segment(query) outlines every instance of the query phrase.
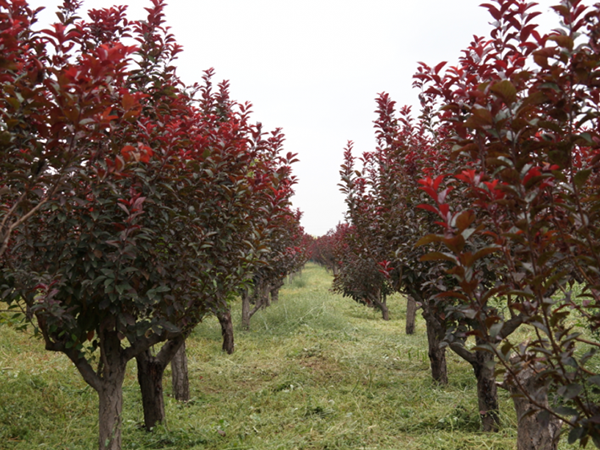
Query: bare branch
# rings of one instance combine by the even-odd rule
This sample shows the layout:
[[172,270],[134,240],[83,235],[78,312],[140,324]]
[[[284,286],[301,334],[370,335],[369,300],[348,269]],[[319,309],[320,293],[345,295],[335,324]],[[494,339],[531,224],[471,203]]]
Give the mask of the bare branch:
[[2,234],[2,242],[0,246],[0,258],[4,254],[8,246],[9,241],[12,234],[15,229],[26,221],[32,216],[53,196],[64,179],[64,174],[56,182],[46,194],[38,203],[35,207],[32,208],[29,212],[17,219],[7,227],[7,222],[21,202],[25,199],[28,191],[25,191],[13,206],[7,213],[0,224],[0,230],[8,229]]
[[465,360],[471,364],[476,364],[477,362],[475,355],[469,351],[462,345],[457,342],[453,342],[449,344],[449,346],[455,353]]
[[518,328],[525,320],[524,314],[520,314],[515,316],[509,320],[504,323],[501,330],[498,334],[498,339],[505,339],[518,329]]

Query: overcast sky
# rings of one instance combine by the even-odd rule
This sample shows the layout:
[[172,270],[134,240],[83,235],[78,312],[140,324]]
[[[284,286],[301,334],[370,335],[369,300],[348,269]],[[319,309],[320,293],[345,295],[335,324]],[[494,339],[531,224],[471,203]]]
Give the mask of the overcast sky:
[[[375,148],[373,126],[376,94],[389,91],[398,104],[417,105],[417,92],[412,89],[412,76],[420,60],[432,66],[442,61],[456,62],[461,50],[468,45],[474,35],[487,35],[491,18],[485,9],[478,6],[483,0],[206,0],[170,0],[166,9],[167,24],[184,50],[179,58],[178,73],[187,84],[199,81],[203,70],[213,67],[216,71],[216,81],[227,79],[231,84],[232,98],[241,102],[250,101],[253,105],[253,120],[262,122],[268,130],[281,126],[286,136],[286,151],[298,153],[300,161],[293,168],[299,180],[293,202],[304,213],[303,224],[307,232],[316,236],[324,234],[344,218],[344,199],[337,187],[343,150],[348,140],[354,141],[356,155]],[[107,7],[113,4],[129,4],[129,19],[145,18],[144,8],[150,5],[150,0],[85,0],[83,9]],[[48,7],[40,19],[44,24],[53,21],[57,0],[30,0],[30,5]],[[539,8],[552,22],[555,16],[548,8],[559,0],[539,0]]]

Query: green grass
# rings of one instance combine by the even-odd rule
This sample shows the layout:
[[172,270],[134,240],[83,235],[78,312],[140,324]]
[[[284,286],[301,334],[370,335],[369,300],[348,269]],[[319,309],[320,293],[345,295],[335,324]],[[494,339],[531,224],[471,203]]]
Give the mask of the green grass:
[[[251,332],[243,332],[239,327],[240,305],[233,306],[237,348],[233,355],[222,354],[219,323],[213,317],[200,325],[187,343],[192,399],[185,405],[166,397],[167,423],[148,433],[141,429],[141,401],[136,382],[135,364],[130,364],[124,388],[123,449],[424,449],[516,449],[516,426],[512,403],[507,393],[500,391],[502,426],[500,433],[480,434],[474,378],[470,367],[453,354],[448,354],[449,385],[443,388],[432,384],[429,374],[424,322],[418,317],[416,335],[404,335],[405,302],[399,296],[389,299],[391,321],[383,322],[379,313],[329,292],[331,277],[321,268],[309,264],[301,276],[282,289],[279,302],[252,317]],[[94,449],[97,445],[97,398],[95,392],[86,385],[66,357],[46,352],[39,341],[8,326],[0,327],[0,449]],[[170,373],[167,369],[165,390],[170,392]],[[562,443],[561,449],[571,448]]]

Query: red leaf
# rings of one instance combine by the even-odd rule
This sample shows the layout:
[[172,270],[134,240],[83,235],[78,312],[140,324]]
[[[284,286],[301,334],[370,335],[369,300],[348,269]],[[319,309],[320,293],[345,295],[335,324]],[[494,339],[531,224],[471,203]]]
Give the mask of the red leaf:
[[416,207],[422,209],[438,214],[439,214],[439,211],[433,206],[428,204],[421,204]]
[[479,6],[487,8],[489,12],[496,21],[499,21],[502,16],[501,12],[494,6],[490,4],[484,3]]
[[122,154],[125,161],[127,162],[134,158],[133,154],[134,154],[136,150],[133,146],[129,145],[127,145],[122,148],[121,153]]
[[420,239],[415,243],[415,247],[417,247],[428,244],[434,242],[440,242],[444,239],[442,238],[444,237],[436,235],[430,234],[425,236]]

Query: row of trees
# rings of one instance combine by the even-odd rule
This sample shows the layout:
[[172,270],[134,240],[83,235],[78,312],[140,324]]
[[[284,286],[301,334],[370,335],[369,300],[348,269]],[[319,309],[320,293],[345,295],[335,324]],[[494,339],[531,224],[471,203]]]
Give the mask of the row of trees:
[[[207,314],[217,314],[224,330],[226,350],[234,351],[229,303],[240,291],[247,290],[254,279],[268,279],[272,289],[280,288],[280,280],[304,262],[303,231],[299,224],[300,214],[291,210],[290,201],[295,181],[290,169],[296,155],[283,153],[283,136],[280,130],[267,133],[250,119],[250,106],[230,100],[227,82],[212,86],[213,70],[206,71],[201,84],[186,87],[176,75],[174,61],[181,50],[165,25],[163,0],[153,0],[145,21],[128,21],[123,7],[89,11],[89,22],[77,16],[81,1],[66,0],[57,13],[58,21],[48,30],[34,31],[36,13],[22,0],[0,0],[0,197],[0,298],[9,308],[22,311],[42,337],[48,350],[65,353],[99,396],[99,449],[120,449],[121,440],[122,385],[128,360],[137,359],[146,426],[150,429],[164,417],[162,377],[167,364],[180,352],[188,335]],[[152,347],[164,343],[156,355]]]
[[319,257],[335,271],[334,288],[356,300],[375,303],[394,290],[419,301],[426,321],[433,378],[446,384],[444,348],[450,348],[472,365],[477,378],[479,405],[484,430],[493,431],[499,428],[496,375],[502,374],[515,399],[519,415],[519,448],[554,448],[561,421],[570,426],[568,440],[586,445],[590,439],[600,448],[600,404],[598,400],[600,377],[591,364],[600,344],[592,338],[600,326],[600,197],[599,193],[600,149],[600,6],[587,7],[579,0],[564,0],[552,7],[560,19],[558,28],[544,35],[538,30],[536,4],[523,0],[497,0],[483,5],[494,18],[490,37],[475,37],[456,65],[444,69],[446,62],[432,67],[421,63],[414,82],[421,91],[422,108],[417,121],[411,117],[409,107],[398,110],[386,93],[377,98],[376,150],[363,154],[359,171],[349,144],[341,171],[343,192],[346,196],[349,222],[323,238]]

